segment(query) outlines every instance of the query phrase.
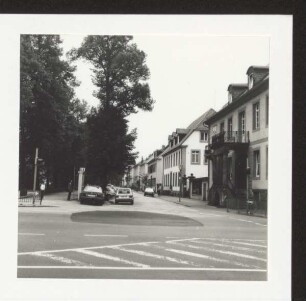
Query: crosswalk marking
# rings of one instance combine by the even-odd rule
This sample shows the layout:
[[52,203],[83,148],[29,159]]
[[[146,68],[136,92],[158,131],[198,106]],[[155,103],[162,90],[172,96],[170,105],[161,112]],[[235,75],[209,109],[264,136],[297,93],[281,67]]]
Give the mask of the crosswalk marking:
[[172,262],[194,266],[199,266],[192,262],[178,259],[167,256],[164,256],[147,252],[136,250],[128,249],[120,247],[116,248],[113,248],[119,250],[136,254],[143,256],[151,257],[159,259],[166,260]]
[[69,264],[73,264],[79,266],[85,265],[84,263],[79,261],[64,257],[60,256],[56,256],[52,254],[48,253],[41,253],[37,252],[39,253],[35,253],[35,256],[43,257],[48,258],[52,260],[61,262],[62,263]]
[[237,241],[232,241],[232,243],[237,244],[251,246],[259,247],[263,248],[267,248],[266,246],[258,244],[249,243]]
[[[240,253],[228,251],[224,251],[216,249],[206,247],[202,247],[202,249],[208,250],[213,252],[217,252],[223,254],[236,256],[245,258],[257,260],[266,262],[267,260],[256,256],[248,255]],[[203,242],[195,241],[195,242],[200,244]]]
[[177,249],[165,249],[168,251],[173,252],[184,255],[196,257],[206,259],[217,262],[228,263],[236,264],[236,265],[250,268],[252,266],[241,263],[231,261],[224,259],[218,258],[211,256],[206,255],[192,252],[179,250]]
[[150,266],[143,264],[127,260],[117,257],[104,254],[93,251],[92,251],[85,249],[81,249],[83,250],[78,249],[77,252],[80,253],[96,257],[110,260],[115,261],[132,265],[143,268],[148,267]]

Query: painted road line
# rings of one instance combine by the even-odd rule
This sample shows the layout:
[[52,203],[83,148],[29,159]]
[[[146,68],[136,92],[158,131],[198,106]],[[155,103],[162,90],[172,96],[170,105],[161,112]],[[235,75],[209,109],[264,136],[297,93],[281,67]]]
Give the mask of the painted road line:
[[[259,268],[258,266],[250,264],[244,264],[240,262],[231,260],[223,259],[221,259],[225,262],[233,264],[240,266],[242,266],[250,268]],[[193,249],[202,250],[204,249],[205,248],[193,245],[186,244],[177,242],[178,243],[172,243],[176,245],[185,247]],[[210,250],[208,249],[206,249],[205,247],[206,250]],[[220,258],[217,259],[221,260]]]
[[128,235],[106,235],[92,234],[84,234],[84,236],[91,237],[128,237]]
[[143,256],[151,257],[172,262],[180,264],[185,264],[194,266],[198,266],[198,265],[192,262],[187,261],[174,258],[168,256],[164,256],[143,251],[137,250],[127,249],[120,247],[116,248],[112,248],[114,249],[118,249],[118,250],[127,252]]
[[202,271],[225,272],[247,272],[266,273],[267,271],[268,270],[262,269],[248,269],[226,268],[195,268],[173,267],[145,267],[141,268],[137,267],[112,267],[92,266],[19,266],[16,268],[21,269],[77,269],[100,270],[149,270],[172,271]]
[[86,249],[82,249],[81,251],[80,249],[76,251],[76,252],[96,257],[118,262],[127,264],[142,268],[149,267],[149,265],[147,265],[139,263],[132,261],[126,260],[122,258],[108,255],[100,253]]
[[18,235],[22,235],[33,236],[43,236],[46,234],[40,233],[18,233]]
[[[212,251],[212,252],[216,252],[227,255],[239,257],[250,259],[252,259],[260,261],[266,262],[267,260],[256,256],[248,255],[241,253],[234,252],[228,251],[224,251],[217,249],[210,248],[206,247],[202,247],[203,250]],[[196,241],[194,242],[199,243],[201,243],[202,242]]]
[[166,249],[164,250],[168,251],[184,255],[191,256],[199,258],[201,258],[217,262],[229,264],[230,263],[247,268],[249,268],[252,266],[245,264],[229,260],[218,258],[211,256],[206,255],[192,252],[179,250],[177,249]]
[[240,221],[251,223],[262,226],[266,227],[268,225],[259,223],[253,221],[241,219],[234,218],[230,217],[230,219]]
[[251,243],[247,242],[235,241],[231,241],[232,243],[241,245],[252,246],[257,247],[266,248],[268,247],[263,245]]
[[43,257],[48,258],[52,260],[61,262],[62,263],[68,264],[72,264],[76,266],[81,266],[85,265],[85,264],[79,261],[70,259],[65,257],[60,256],[56,256],[52,254],[48,253],[36,253],[35,256]]
[[217,246],[228,248],[230,248],[236,250],[245,251],[261,253],[266,253],[266,251],[252,248],[237,246],[232,245],[229,243],[217,243],[209,241],[194,241],[197,243],[201,243],[199,242],[206,244]]
[[[86,247],[86,250],[102,249],[107,248],[111,248],[115,247],[141,245],[144,243],[154,244],[155,243],[160,243],[160,241],[155,241],[153,242],[148,242],[132,243],[122,244],[110,245],[106,245],[90,247]],[[82,250],[85,248],[68,248],[70,249],[65,249],[49,250],[39,251],[25,252],[21,252],[16,255],[33,255],[36,253],[48,253],[53,252],[51,253],[65,252]]]

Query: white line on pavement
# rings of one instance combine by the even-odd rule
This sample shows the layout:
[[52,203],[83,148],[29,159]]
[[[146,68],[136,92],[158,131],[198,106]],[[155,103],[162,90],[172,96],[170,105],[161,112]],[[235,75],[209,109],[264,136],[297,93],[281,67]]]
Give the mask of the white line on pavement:
[[44,254],[38,253],[36,253],[35,256],[45,257],[51,259],[55,261],[59,261],[59,262],[67,264],[80,265],[82,266],[85,265],[85,264],[79,261],[67,258],[60,256],[56,256],[52,254],[42,253]]
[[147,252],[137,250],[127,249],[120,247],[116,248],[114,248],[112,249],[117,249],[121,251],[129,252],[135,254],[143,256],[151,257],[159,259],[177,263],[181,264],[185,264],[195,266],[199,266],[191,262],[174,258],[168,256],[164,256]]
[[126,260],[119,257],[112,256],[100,253],[93,251],[82,249],[84,250],[77,250],[78,253],[80,253],[92,256],[109,260],[116,261],[122,263],[124,263],[136,266],[137,267],[146,268],[151,266],[132,261]]
[[106,235],[92,234],[84,234],[84,236],[93,237],[128,237],[128,235]]
[[245,242],[237,241],[232,241],[232,243],[242,245],[252,246],[264,248],[267,248],[267,246],[262,245],[258,244],[254,244]]
[[266,227],[268,225],[259,223],[253,221],[241,219],[234,218],[230,217],[230,219],[240,221],[251,223],[262,226]]
[[93,247],[75,248],[64,249],[52,250],[37,251],[29,252],[22,252],[17,254],[20,255],[35,255],[35,253],[52,253],[65,252],[72,251],[85,250],[83,249],[90,250],[98,249],[111,248],[115,247],[128,246],[141,245],[145,243],[152,244],[156,243],[160,243],[160,241],[156,241],[152,242],[146,242],[134,243],[122,244],[97,246]]
[[165,271],[169,270],[169,271],[173,270],[180,271],[178,270],[187,271],[204,271],[227,272],[262,272],[266,273],[268,271],[264,269],[246,269],[224,268],[198,268],[170,267],[144,267],[140,268],[136,267],[113,267],[91,266],[18,266],[18,269],[80,269],[103,270],[165,270]]
[[179,250],[175,249],[166,249],[166,251],[168,251],[184,255],[190,256],[207,259],[213,261],[217,262],[230,263],[240,266],[246,267],[250,268],[250,265],[248,265],[241,263],[228,260],[224,259],[217,258],[215,257],[202,254],[186,251]]
[[18,235],[22,235],[33,236],[43,236],[46,234],[40,233],[18,233]]

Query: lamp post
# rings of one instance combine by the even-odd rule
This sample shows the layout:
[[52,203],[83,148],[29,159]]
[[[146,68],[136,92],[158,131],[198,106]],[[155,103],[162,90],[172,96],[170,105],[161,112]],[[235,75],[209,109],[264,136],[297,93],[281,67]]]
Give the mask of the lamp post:
[[35,203],[35,199],[36,195],[35,193],[36,189],[37,175],[37,169],[38,161],[42,161],[42,159],[38,158],[38,149],[37,147],[35,152],[34,167],[34,172],[33,189],[33,206]]

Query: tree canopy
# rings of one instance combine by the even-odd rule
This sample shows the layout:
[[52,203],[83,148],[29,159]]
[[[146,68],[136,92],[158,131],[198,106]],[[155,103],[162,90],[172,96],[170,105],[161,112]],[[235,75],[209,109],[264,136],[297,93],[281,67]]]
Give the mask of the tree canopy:
[[145,63],[146,56],[145,53],[137,48],[136,44],[132,43],[132,36],[87,36],[84,40],[80,48],[71,50],[69,55],[71,60],[75,60],[81,58],[91,63],[93,67],[93,83],[97,86],[98,90],[93,93],[100,101],[101,107],[106,109],[111,106],[119,109],[124,116],[134,113],[139,109],[147,111],[151,111],[153,107],[154,101],[151,97],[150,93],[150,89],[147,81],[150,75],[149,70]]

